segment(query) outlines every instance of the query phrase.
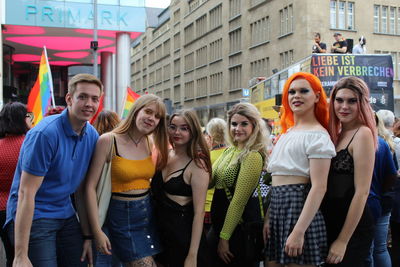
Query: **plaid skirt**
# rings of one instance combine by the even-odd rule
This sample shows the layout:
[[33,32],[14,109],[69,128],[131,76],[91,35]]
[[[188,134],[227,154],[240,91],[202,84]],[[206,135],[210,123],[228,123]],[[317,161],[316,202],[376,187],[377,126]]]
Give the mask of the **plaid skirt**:
[[289,257],[284,250],[287,239],[294,227],[302,211],[306,199],[311,186],[310,184],[293,184],[271,187],[272,193],[271,198],[269,218],[270,222],[270,237],[268,240],[266,248],[266,257],[268,261],[274,261],[280,264],[288,264],[293,263],[301,265],[313,265],[318,266],[324,263],[328,252],[326,231],[324,219],[320,211],[318,211],[305,233],[303,248],[303,252],[300,256],[294,257]]

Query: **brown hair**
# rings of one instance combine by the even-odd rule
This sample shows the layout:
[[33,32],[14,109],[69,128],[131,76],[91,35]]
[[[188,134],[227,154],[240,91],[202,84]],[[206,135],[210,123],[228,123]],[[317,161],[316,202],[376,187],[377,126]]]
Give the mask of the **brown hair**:
[[[194,110],[185,109],[173,114],[170,118],[169,123],[171,123],[174,117],[182,117],[187,123],[191,133],[191,137],[189,141],[189,145],[187,147],[187,152],[188,156],[194,160],[197,166],[204,169],[208,172],[210,180],[211,179],[212,171],[210,156],[209,150],[206,142],[202,133],[202,129],[198,118]],[[204,161],[205,169],[201,162],[201,160]]]
[[113,111],[106,110],[102,110],[98,115],[98,116],[93,124],[93,126],[97,131],[100,135],[111,131],[117,126],[120,121],[120,119],[117,113]]
[[72,77],[68,83],[68,93],[72,96],[76,90],[77,84],[80,83],[89,83],[97,85],[100,89],[100,94],[102,94],[103,90],[103,85],[101,81],[95,76],[90,74],[82,73],[83,74],[78,74]]
[[153,94],[145,94],[147,95],[140,96],[134,103],[129,112],[127,116],[112,132],[119,134],[124,134],[129,132],[131,128],[136,128],[136,119],[137,115],[141,109],[150,104],[155,103],[157,107],[160,120],[157,126],[154,130],[152,134],[153,134],[155,146],[158,152],[157,163],[157,168],[158,170],[162,169],[166,166],[168,158],[168,144],[166,128],[166,109],[164,104],[161,98]]

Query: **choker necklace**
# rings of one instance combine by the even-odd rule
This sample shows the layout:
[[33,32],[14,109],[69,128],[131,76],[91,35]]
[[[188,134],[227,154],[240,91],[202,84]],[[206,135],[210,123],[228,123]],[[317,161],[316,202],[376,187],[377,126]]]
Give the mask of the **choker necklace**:
[[136,141],[131,135],[128,131],[128,135],[129,137],[135,145],[137,147],[143,137],[143,135]]

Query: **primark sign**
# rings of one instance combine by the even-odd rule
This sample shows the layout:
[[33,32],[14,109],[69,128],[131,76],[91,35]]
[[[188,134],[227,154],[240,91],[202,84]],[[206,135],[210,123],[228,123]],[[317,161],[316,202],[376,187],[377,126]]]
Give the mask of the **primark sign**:
[[[94,8],[92,3],[82,3],[63,1],[27,0],[6,0],[5,24],[16,25],[34,26],[55,27],[69,28],[90,29],[94,29]],[[136,32],[145,32],[145,27],[146,14],[144,6],[129,6],[109,5],[97,4],[97,28],[103,30],[110,30]]]

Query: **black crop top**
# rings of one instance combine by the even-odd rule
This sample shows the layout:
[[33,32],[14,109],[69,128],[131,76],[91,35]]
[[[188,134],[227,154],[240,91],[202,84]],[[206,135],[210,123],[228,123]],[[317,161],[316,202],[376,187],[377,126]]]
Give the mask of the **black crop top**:
[[178,176],[172,177],[167,181],[163,183],[163,187],[164,191],[168,193],[168,194],[182,196],[192,197],[192,190],[191,186],[184,181],[183,176],[185,171],[188,166],[192,161],[191,159],[186,165],[184,168],[180,169],[169,174],[168,176],[178,172],[181,172]]
[[353,158],[348,149],[355,136],[359,129],[354,133],[354,134],[347,146],[343,149],[337,152],[336,156],[331,160],[331,165],[328,180],[328,189],[327,196],[332,198],[336,198],[351,197],[354,195],[354,162]]

